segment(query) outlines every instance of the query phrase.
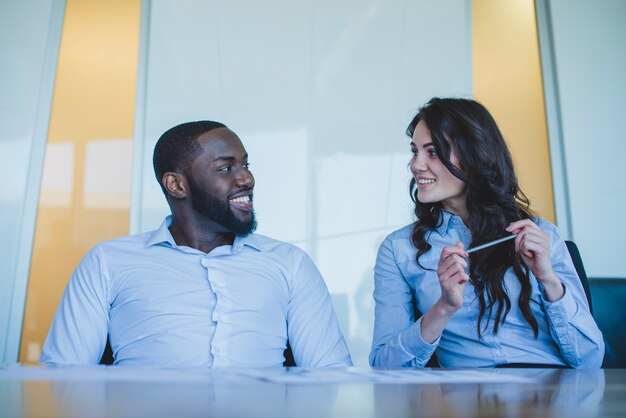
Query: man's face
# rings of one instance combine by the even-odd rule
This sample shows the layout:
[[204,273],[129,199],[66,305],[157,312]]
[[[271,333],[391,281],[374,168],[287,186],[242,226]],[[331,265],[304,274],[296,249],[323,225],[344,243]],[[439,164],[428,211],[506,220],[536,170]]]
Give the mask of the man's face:
[[257,227],[253,207],[253,198],[252,194],[255,182],[248,166],[248,156],[239,138],[233,132],[226,128],[218,128],[201,135],[196,139],[203,150],[192,163],[188,177],[192,206],[196,211],[224,228],[224,232],[230,232],[240,236],[248,235]]

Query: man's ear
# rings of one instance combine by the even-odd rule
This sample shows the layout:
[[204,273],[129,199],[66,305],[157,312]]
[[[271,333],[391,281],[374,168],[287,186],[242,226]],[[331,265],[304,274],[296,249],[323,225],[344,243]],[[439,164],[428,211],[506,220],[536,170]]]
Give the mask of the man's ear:
[[187,189],[186,180],[184,176],[179,173],[173,172],[166,172],[162,178],[162,184],[168,194],[177,199],[182,199],[187,197]]

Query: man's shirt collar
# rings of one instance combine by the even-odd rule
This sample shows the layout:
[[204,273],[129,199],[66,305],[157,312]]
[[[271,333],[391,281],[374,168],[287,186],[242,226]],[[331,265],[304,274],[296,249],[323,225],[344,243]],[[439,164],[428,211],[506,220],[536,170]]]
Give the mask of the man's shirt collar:
[[[157,230],[153,231],[146,243],[146,247],[162,244],[168,244],[173,248],[180,248],[174,240],[169,229],[172,221],[172,216],[168,215]],[[258,251],[262,251],[264,250],[261,237],[252,233],[245,236],[236,236],[231,247],[231,253],[234,253],[240,250],[245,246],[250,247]]]

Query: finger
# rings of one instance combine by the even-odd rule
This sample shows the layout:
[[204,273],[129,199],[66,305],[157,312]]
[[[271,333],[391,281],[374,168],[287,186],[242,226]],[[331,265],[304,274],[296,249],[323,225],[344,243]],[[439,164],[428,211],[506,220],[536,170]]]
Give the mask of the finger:
[[549,253],[549,249],[545,244],[545,243],[538,242],[534,242],[530,240],[527,240],[524,245],[523,250],[526,254],[527,253],[529,252],[533,254],[533,256],[544,255],[548,255]]
[[442,249],[442,255],[446,255],[457,254],[462,255],[465,253],[464,248],[462,243],[458,242],[453,246],[447,246]]
[[466,272],[462,267],[458,265],[454,265],[443,271],[438,271],[439,280],[442,286],[445,286],[451,283],[458,283],[461,279],[465,280],[469,280],[469,277]]
[[462,286],[467,282],[469,281],[469,275],[463,271],[461,272],[457,272],[453,275],[450,278],[450,282],[452,283],[456,286]]
[[445,271],[455,265],[459,265],[463,270],[467,268],[468,264],[466,260],[458,255],[459,254],[453,254],[448,257],[442,261],[439,267],[442,271]]
[[534,225],[534,226],[523,227],[519,234],[522,234],[528,236],[541,237],[541,239],[549,240],[549,235],[544,231],[540,228],[538,226]]
[[439,263],[440,264],[446,259],[450,257],[450,256],[454,254],[459,256],[461,257],[465,257],[466,255],[465,251],[461,248],[456,246],[448,246],[443,248],[440,256]]
[[461,272],[457,272],[452,276],[450,277],[451,281],[455,282],[459,285],[462,285],[466,283],[470,279],[468,274],[464,271],[459,271]]
[[523,229],[526,227],[531,228],[535,226],[536,228],[536,225],[532,220],[528,219],[521,219],[523,220],[516,221],[509,224],[510,225],[505,228],[506,231],[513,233],[518,233]]
[[529,232],[524,232],[521,236],[519,244],[520,244],[520,251],[530,250],[534,252],[545,253],[549,253],[550,246],[549,237],[545,234],[537,234]]
[[441,282],[441,287],[447,292],[454,292],[458,291],[459,287],[464,286],[469,280],[469,276],[464,272],[456,272]]

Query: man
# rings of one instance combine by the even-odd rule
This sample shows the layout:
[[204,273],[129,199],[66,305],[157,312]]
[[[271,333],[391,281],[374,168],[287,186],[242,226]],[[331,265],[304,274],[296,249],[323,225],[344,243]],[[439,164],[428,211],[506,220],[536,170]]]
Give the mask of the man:
[[256,223],[253,208],[254,179],[249,169],[248,156],[238,136],[221,123],[208,121],[183,123],[163,133],[156,146],[153,158],[155,173],[172,211],[158,230],[104,242],[94,247],[79,264],[66,288],[45,343],[40,361],[47,364],[98,364],[109,335],[115,364],[167,366],[230,366],[253,367],[279,366],[283,364],[285,346],[290,343],[296,365],[306,367],[349,366],[351,361],[344,339],[339,329],[329,294],[321,276],[308,256],[296,247],[253,233]]

